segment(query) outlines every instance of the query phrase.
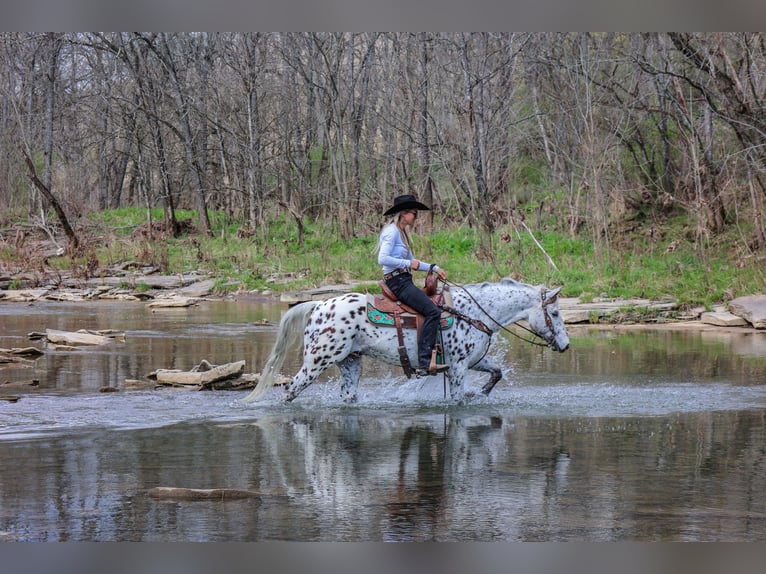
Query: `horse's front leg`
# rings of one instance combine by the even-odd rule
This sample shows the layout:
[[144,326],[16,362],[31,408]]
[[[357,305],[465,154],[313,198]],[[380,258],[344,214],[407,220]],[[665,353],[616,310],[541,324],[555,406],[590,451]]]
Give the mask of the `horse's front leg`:
[[451,400],[458,402],[466,398],[464,390],[464,381],[466,372],[465,369],[460,368],[456,368],[453,366],[450,370],[445,373],[449,388]]
[[339,369],[342,377],[341,392],[341,397],[344,402],[348,404],[353,404],[357,402],[357,389],[361,371],[361,355],[356,353],[351,353],[349,356],[337,363]]
[[482,388],[482,393],[485,395],[489,395],[498,381],[502,379],[502,371],[500,368],[485,357],[473,366],[470,368],[473,370],[490,373],[490,379]]

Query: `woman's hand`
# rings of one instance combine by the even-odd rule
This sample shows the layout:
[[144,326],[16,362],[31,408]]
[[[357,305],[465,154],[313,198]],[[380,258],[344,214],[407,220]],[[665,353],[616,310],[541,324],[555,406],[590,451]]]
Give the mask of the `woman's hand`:
[[438,276],[441,280],[446,280],[447,275],[445,270],[443,268],[439,268],[437,272],[436,272]]

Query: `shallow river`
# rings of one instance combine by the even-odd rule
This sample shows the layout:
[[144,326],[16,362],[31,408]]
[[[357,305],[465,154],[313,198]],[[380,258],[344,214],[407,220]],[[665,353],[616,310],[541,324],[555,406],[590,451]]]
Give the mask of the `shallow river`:
[[[189,369],[204,359],[216,364],[245,359],[247,372],[259,371],[270,349],[283,305],[221,301],[187,309],[148,310],[142,303],[0,304],[0,348],[29,347],[28,333],[47,329],[114,329],[126,331],[126,342],[75,351],[48,351],[29,368],[0,369],[0,382],[39,379],[38,389],[0,388],[0,393],[22,396],[16,404],[0,400],[0,541],[384,541],[691,540],[764,541],[766,533],[766,334],[571,329],[571,349],[562,355],[502,336],[491,351],[506,370],[493,394],[457,406],[444,399],[441,378],[406,380],[397,368],[366,361],[357,406],[342,405],[335,368],[289,406],[279,404],[277,388],[261,403],[243,404],[244,391],[125,390],[125,379],[142,379],[157,368]],[[155,487],[248,490],[258,495],[236,500],[166,500],[149,495]],[[297,351],[285,366],[286,375],[298,369]],[[477,374],[468,386],[479,389],[486,376]],[[98,392],[104,386],[120,389],[113,393]]]

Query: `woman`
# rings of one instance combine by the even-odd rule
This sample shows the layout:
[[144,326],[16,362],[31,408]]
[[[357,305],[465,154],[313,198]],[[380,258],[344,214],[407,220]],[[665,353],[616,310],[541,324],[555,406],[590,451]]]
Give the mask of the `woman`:
[[[414,258],[411,250],[407,227],[411,227],[416,220],[419,210],[430,210],[417,200],[414,195],[400,195],[394,199],[393,206],[383,214],[387,216],[394,216],[390,223],[383,228],[380,235],[378,261],[382,268],[386,284],[401,302],[422,314],[424,318],[418,342],[418,366],[414,374],[419,377],[446,371],[449,367],[445,365],[437,365],[432,370],[430,366],[432,351],[434,347],[439,326],[441,311],[422,290],[414,285],[411,270],[426,271],[431,267],[429,263]],[[434,264],[433,269],[440,279],[446,280],[446,272]]]

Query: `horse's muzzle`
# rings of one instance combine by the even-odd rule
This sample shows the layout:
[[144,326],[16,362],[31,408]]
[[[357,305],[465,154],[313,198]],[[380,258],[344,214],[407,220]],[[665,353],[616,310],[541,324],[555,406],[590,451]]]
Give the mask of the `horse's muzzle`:
[[567,340],[565,344],[561,345],[558,342],[554,337],[553,339],[548,341],[549,346],[554,350],[562,353],[566,351],[569,347],[569,341]]

